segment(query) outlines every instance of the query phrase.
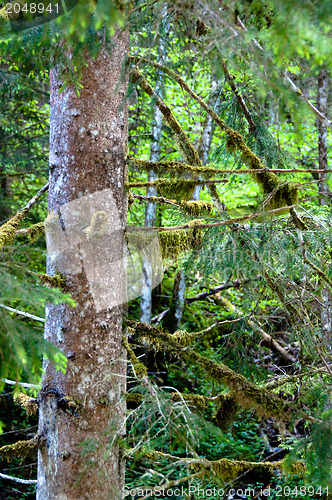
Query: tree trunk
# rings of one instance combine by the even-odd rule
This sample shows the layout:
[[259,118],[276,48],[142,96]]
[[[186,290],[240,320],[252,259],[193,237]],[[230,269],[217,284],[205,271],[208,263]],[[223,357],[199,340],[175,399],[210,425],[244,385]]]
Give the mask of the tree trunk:
[[64,305],[47,306],[46,314],[45,337],[60,348],[69,360],[66,373],[59,372],[46,359],[44,363],[45,373],[39,398],[39,432],[46,440],[46,445],[38,453],[37,500],[84,499],[120,499],[124,481],[124,464],[120,455],[117,437],[124,434],[124,400],[126,368],[125,354],[122,347],[122,303],[125,299],[117,283],[123,282],[123,230],[127,209],[124,203],[125,151],[127,136],[127,111],[123,102],[126,86],[121,74],[123,61],[128,49],[127,33],[116,32],[110,52],[103,47],[96,60],[90,60],[81,80],[83,87],[80,97],[70,87],[59,93],[62,83],[56,69],[51,73],[51,91],[49,221],[46,227],[48,246],[48,274],[59,271],[66,276],[65,291],[70,293],[76,302],[75,309]]
[[[174,283],[172,302],[167,318],[167,327],[172,332],[179,328],[181,323],[185,304],[186,282],[186,277],[184,271],[181,269],[177,272]],[[210,152],[212,140],[215,129],[215,124],[209,114],[207,114],[202,132],[198,149],[198,154],[203,166],[207,164]],[[220,98],[213,95],[217,87],[217,82],[214,76],[212,76],[211,83],[211,96],[209,100],[209,106],[218,109]],[[193,200],[200,201],[201,186],[196,186],[192,198]]]
[[[140,301],[140,321],[150,324],[152,316],[152,310],[153,286],[151,278],[153,271],[151,262],[143,256],[142,294]],[[155,104],[154,109],[154,123],[152,129],[153,140],[150,151],[150,161],[157,163],[160,159],[163,116],[161,111]],[[158,48],[158,62],[163,64],[167,54],[167,47],[166,40],[168,36],[169,28],[169,23],[167,19],[167,6],[165,3],[162,8],[163,15],[166,19],[164,28],[165,32],[165,39],[162,35],[160,39],[160,44]],[[145,226],[151,227],[156,225],[157,203],[147,203],[145,215]],[[164,91],[164,75],[160,70],[155,90],[162,100]],[[147,196],[157,196],[157,190],[154,186],[147,189]],[[151,182],[157,179],[157,175],[152,169],[148,174],[148,181]]]
[[[319,173],[319,205],[328,205],[328,199],[326,195],[330,193],[327,184],[327,174],[326,172],[328,168],[327,149],[327,139],[328,135],[327,126],[318,119],[318,147],[319,169],[324,171]],[[328,76],[326,69],[322,69],[318,77],[317,107],[320,112],[327,116],[327,98]]]

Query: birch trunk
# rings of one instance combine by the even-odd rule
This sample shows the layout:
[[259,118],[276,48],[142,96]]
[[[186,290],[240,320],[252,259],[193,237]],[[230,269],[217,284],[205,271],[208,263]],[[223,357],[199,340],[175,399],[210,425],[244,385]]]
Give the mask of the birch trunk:
[[[328,205],[327,193],[329,193],[327,182],[327,174],[326,172],[328,168],[327,149],[327,142],[328,132],[326,124],[319,120],[318,121],[318,147],[319,169],[324,171],[319,173],[319,201],[320,205]],[[327,114],[328,75],[326,70],[322,69],[318,77],[317,106],[318,110],[326,116]]]
[[[52,218],[59,214],[63,238],[70,239],[71,226],[68,221],[74,219],[76,232],[71,242],[76,250],[76,261],[65,268],[63,258],[48,260],[48,273],[53,275],[56,270],[54,262],[58,262],[66,280],[65,291],[70,293],[76,302],[75,308],[59,305],[48,306],[46,313],[45,337],[58,346],[68,359],[67,373],[58,372],[46,359],[44,363],[45,373],[39,398],[39,432],[46,440],[46,445],[38,452],[38,475],[37,500],[114,499],[120,498],[124,482],[124,465],[119,452],[117,437],[124,434],[124,400],[126,368],[125,355],[122,346],[122,309],[121,300],[108,299],[110,304],[105,308],[105,300],[96,300],[96,284],[92,282],[93,270],[98,278],[98,265],[103,271],[107,265],[111,285],[122,276],[112,261],[106,262],[110,255],[122,257],[123,232],[126,210],[124,203],[125,151],[127,136],[127,112],[123,100],[127,84],[121,80],[122,64],[128,49],[127,33],[116,32],[110,54],[104,47],[95,60],[90,60],[81,80],[84,88],[80,96],[70,87],[59,93],[61,83],[56,68],[51,73],[50,166],[49,210]],[[97,207],[100,213],[117,221],[115,225],[119,237],[108,237],[95,227],[94,235],[92,221]],[[115,214],[107,212],[112,204],[107,203],[111,196]],[[86,253],[90,248],[94,249],[91,262]],[[86,215],[92,216],[90,226],[86,228]],[[93,247],[91,241],[95,236],[100,243]],[[59,242],[60,249],[65,252],[63,244]],[[107,255],[104,244],[110,247]]]
[[[152,316],[152,284],[149,278],[153,274],[152,263],[143,258],[142,295],[140,301],[140,321],[150,324]],[[157,162],[160,160],[163,117],[162,113],[158,107],[154,105],[154,122],[152,130],[153,141],[151,145],[150,154],[150,161]],[[156,225],[156,219],[157,203],[147,203],[145,215],[145,226],[152,227]],[[167,53],[167,47],[166,40],[168,36],[169,26],[168,20],[166,19],[164,28],[165,32],[165,39],[161,35],[160,44],[158,50],[158,62],[163,63]],[[164,91],[164,76],[162,72],[159,72],[155,90],[162,100]],[[157,189],[151,186],[147,191],[147,196],[157,196]],[[158,175],[152,170],[148,174],[148,182],[156,180]],[[162,8],[163,17],[167,16],[167,6],[165,3]]]
[[[171,332],[179,328],[181,323],[185,304],[186,282],[186,277],[184,271],[180,269],[176,275],[174,283],[172,302],[167,319],[167,325]],[[215,128],[215,125],[210,115],[207,113],[205,120],[203,130],[200,139],[198,150],[199,157],[203,165],[207,164],[210,152],[212,140]],[[211,97],[209,100],[209,106],[217,109],[219,105],[219,96],[215,101],[215,96],[213,94],[217,87],[217,82],[214,77],[212,77],[211,84]],[[196,186],[192,199],[198,201],[200,198],[201,186]]]

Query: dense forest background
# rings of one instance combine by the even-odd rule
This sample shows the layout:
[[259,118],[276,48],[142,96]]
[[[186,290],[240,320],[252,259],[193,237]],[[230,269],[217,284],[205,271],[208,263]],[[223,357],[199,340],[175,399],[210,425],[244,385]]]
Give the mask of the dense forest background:
[[[81,78],[89,61],[98,58],[101,44],[108,45],[111,59],[114,30],[130,31],[130,49],[122,69],[123,80],[130,79],[121,106],[128,106],[127,176],[124,197],[128,204],[127,241],[142,251],[142,275],[156,262],[144,253],[145,246],[158,235],[157,251],[162,254],[164,269],[163,281],[145,284],[123,313],[124,335],[123,345],[127,352],[126,437],[119,437],[126,462],[126,488],[143,489],[131,498],[159,498],[142,490],[146,487],[192,488],[191,493],[174,494],[168,498],[200,498],[199,489],[223,488],[226,498],[264,498],[260,489],[269,488],[269,498],[331,499],[332,417],[331,395],[332,281],[331,185],[329,163],[331,148],[331,9],[328,1],[163,1],[81,2],[60,19],[14,34],[3,19],[0,60],[0,363],[0,424],[0,499],[35,498],[38,439],[38,407],[43,355],[65,374],[70,359],[43,338],[46,304],[51,302],[76,308],[62,275],[46,275],[46,248],[44,222],[48,215],[47,184],[49,176],[50,68],[56,64],[63,80],[62,92],[71,87],[79,99],[83,92]],[[83,442],[81,459],[87,461],[94,448]],[[69,411],[71,420],[79,413],[78,406]],[[247,487],[254,489],[254,495],[244,494]],[[231,497],[231,489],[243,492]]]

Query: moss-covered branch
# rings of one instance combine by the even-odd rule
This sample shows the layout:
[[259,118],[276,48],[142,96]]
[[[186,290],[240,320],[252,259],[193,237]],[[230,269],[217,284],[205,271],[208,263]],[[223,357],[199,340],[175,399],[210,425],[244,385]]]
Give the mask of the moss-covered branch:
[[49,185],[48,183],[42,187],[30,201],[10,219],[4,224],[0,228],[0,252],[4,246],[10,243],[14,240],[20,224],[23,219],[27,214],[31,208],[32,208],[48,189]]
[[202,368],[207,374],[210,377],[219,383],[229,388],[239,404],[245,408],[254,408],[262,415],[273,415],[285,419],[289,418],[295,408],[275,395],[249,381],[243,376],[235,372],[222,363],[218,363],[203,356],[191,349],[180,345],[175,337],[162,331],[163,330],[138,322],[130,321],[129,325],[134,328],[136,334],[149,340],[150,344],[159,350],[165,348],[178,357],[183,358]]
[[[237,151],[241,154],[243,162],[256,172],[253,176],[257,182],[262,188],[264,193],[270,193],[279,187],[272,201],[272,206],[292,205],[297,202],[298,196],[298,187],[289,182],[284,182],[275,174],[270,172],[266,169],[262,172],[259,171],[264,169],[264,164],[247,145],[241,134],[230,127],[192,90],[182,77],[172,70],[161,64],[146,58],[140,58],[134,55],[131,60],[137,62],[144,62],[154,67],[160,71],[162,71],[174,80],[206,111],[217,124],[222,131],[226,133],[227,137],[226,145],[229,152],[233,153]],[[134,72],[134,81],[143,78],[141,74],[135,67]],[[192,165],[199,165],[195,161]]]
[[6,460],[9,462],[14,458],[18,458],[22,459],[27,458],[36,458],[37,449],[43,445],[44,439],[37,435],[35,437],[29,440],[19,441],[11,445],[6,445],[0,448],[0,460]]
[[[143,90],[151,97],[155,100],[156,105],[159,109],[177,137],[179,146],[183,152],[187,162],[195,167],[204,167],[198,153],[193,146],[169,107],[165,104],[155,92],[151,86],[143,76],[137,67],[132,71],[131,76],[133,83],[138,82]],[[223,205],[220,201],[215,185],[213,185],[208,187],[214,203],[219,211],[223,211]]]
[[192,217],[196,217],[200,216],[204,212],[211,213],[214,207],[212,203],[198,200],[199,201],[193,200],[185,201],[183,200],[179,202],[175,200],[168,199],[163,197],[153,196],[136,195],[131,193],[132,198],[134,203],[135,199],[149,203],[157,203],[169,205],[180,208],[184,212],[188,215]]
[[[200,471],[205,476],[210,475],[217,476],[219,480],[226,482],[234,480],[240,475],[249,470],[255,470],[264,474],[273,474],[277,468],[279,470],[283,468],[283,461],[267,462],[269,461],[256,462],[233,460],[223,458],[223,459],[211,461],[204,458],[182,458],[158,451],[149,450],[145,452],[133,453],[132,454],[129,449],[126,453],[126,458],[137,460],[145,460],[153,462],[164,460],[180,463],[187,464],[196,471]],[[305,473],[305,466],[301,461],[293,465],[291,473],[300,475]]]
[[44,232],[44,222],[40,222],[38,223],[33,225],[29,227],[17,230],[16,232],[16,236],[28,236],[28,237],[32,242],[37,240]]
[[146,160],[138,159],[129,156],[127,160],[129,164],[132,164],[138,166],[145,170],[152,170],[156,173],[161,174],[169,173],[178,174],[182,174],[189,173],[202,175],[203,173],[205,178],[214,175],[222,175],[225,173],[230,173],[231,171],[222,170],[215,168],[203,166],[195,166],[184,163],[177,161],[162,161],[154,162]]
[[126,338],[124,336],[122,340],[122,345],[124,346],[127,351],[130,360],[135,374],[138,378],[141,378],[147,376],[147,369],[145,365],[141,362],[139,360],[130,346]]
[[26,412],[28,416],[32,416],[38,413],[38,408],[37,399],[31,397],[24,393],[19,393],[14,396],[14,401],[20,405]]
[[192,196],[196,186],[203,185],[213,185],[219,183],[225,183],[229,182],[226,179],[205,181],[197,179],[196,180],[188,179],[181,179],[177,178],[173,179],[161,178],[153,181],[139,182],[127,182],[124,186],[128,189],[145,187],[152,188],[150,187],[156,188],[158,192],[162,192],[166,196],[174,196],[180,200],[189,200]]

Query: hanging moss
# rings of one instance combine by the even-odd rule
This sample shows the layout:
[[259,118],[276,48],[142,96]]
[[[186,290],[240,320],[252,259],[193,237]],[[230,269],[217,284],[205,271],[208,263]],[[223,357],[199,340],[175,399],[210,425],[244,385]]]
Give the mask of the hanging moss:
[[[179,256],[182,252],[192,249],[199,245],[202,240],[203,233],[203,229],[194,227],[195,225],[202,224],[204,221],[198,219],[188,222],[188,229],[183,229],[167,231],[161,231],[159,235],[160,243],[163,257],[167,258],[175,258]],[[193,226],[193,229],[190,228]]]
[[31,416],[37,414],[38,408],[37,400],[34,398],[29,397],[27,394],[23,393],[19,393],[14,396],[14,401],[24,408],[28,416]]
[[212,203],[201,201],[196,201],[192,200],[190,201],[181,201],[180,204],[180,208],[191,217],[196,217],[200,216],[203,212],[211,213],[214,207]]
[[189,393],[190,394],[174,392],[176,393],[172,393],[172,400],[178,402],[184,400],[190,405],[188,406],[193,406],[197,408],[198,410],[203,411],[206,409],[207,403],[207,398],[203,396],[195,394]]
[[15,238],[15,234],[18,229],[21,222],[25,215],[24,211],[19,211],[21,212],[16,213],[13,217],[0,227],[0,251],[2,250],[4,246],[12,242]]
[[222,431],[226,432],[233,423],[238,413],[240,408],[238,402],[235,397],[231,394],[224,394],[220,396],[220,405],[215,416],[215,419],[218,426]]
[[40,222],[40,223],[35,224],[29,228],[28,236],[31,242],[33,242],[37,240],[44,232],[45,226],[44,222]]
[[6,460],[9,462],[14,458],[18,458],[22,459],[27,458],[36,458],[37,449],[40,443],[36,437],[29,440],[22,441],[18,441],[11,445],[6,445],[0,448],[0,456],[1,460]]
[[63,289],[65,286],[66,281],[64,276],[60,273],[56,272],[53,276],[46,274],[39,274],[40,281],[47,286],[51,287],[52,288],[56,288]]
[[162,194],[168,197],[174,197],[180,200],[190,200],[197,185],[205,184],[203,181],[195,180],[175,179],[171,179],[162,178],[149,182],[126,183],[126,187],[127,189],[143,187],[154,187],[158,190],[158,194]]
[[249,381],[242,375],[237,373],[222,363],[218,363],[203,356],[189,348],[180,346],[172,335],[166,333],[158,328],[138,322],[130,321],[129,325],[135,325],[136,334],[145,337],[149,341],[151,345],[158,349],[165,348],[171,353],[180,358],[182,358],[200,366],[211,378],[220,384],[229,388],[237,402],[244,408],[252,408],[256,409],[257,413],[262,416],[275,416],[288,419],[290,414],[294,409],[288,402]]

